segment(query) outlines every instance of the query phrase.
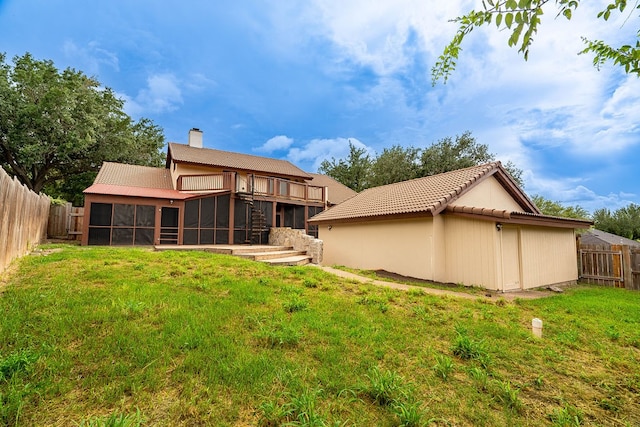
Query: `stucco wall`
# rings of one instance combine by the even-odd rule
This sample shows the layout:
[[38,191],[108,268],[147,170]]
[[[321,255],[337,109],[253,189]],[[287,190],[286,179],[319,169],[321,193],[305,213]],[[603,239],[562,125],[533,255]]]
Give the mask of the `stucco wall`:
[[501,288],[501,276],[498,272],[500,248],[497,239],[495,223],[488,221],[475,220],[450,216],[444,216],[445,247],[445,270],[442,282],[447,282],[483,286],[488,289],[496,290]]
[[560,283],[577,281],[578,276],[576,254],[576,241],[573,229],[564,229],[533,227],[521,227],[522,268],[522,284],[525,289]]
[[319,237],[324,243],[323,265],[343,265],[348,267],[373,270],[381,269],[408,276],[434,281],[433,274],[432,243],[433,236],[432,218],[391,221],[378,221],[365,223],[333,224],[330,231],[327,225],[319,226]]
[[499,182],[492,176],[478,184],[469,191],[453,202],[449,205],[456,206],[465,206],[496,209],[510,211],[523,211],[522,207],[513,199]]

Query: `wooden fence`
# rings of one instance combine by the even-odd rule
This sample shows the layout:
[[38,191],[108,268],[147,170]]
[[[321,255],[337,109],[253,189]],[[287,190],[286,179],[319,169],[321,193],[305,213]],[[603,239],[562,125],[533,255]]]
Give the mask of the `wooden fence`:
[[634,247],[626,245],[595,245],[579,244],[578,249],[578,263],[580,279],[586,282],[635,290],[640,290],[640,247]]
[[47,224],[50,205],[50,200],[48,196],[34,193],[16,179],[13,179],[0,167],[0,272],[4,270],[12,260],[26,254],[44,239],[46,239]]
[[73,207],[71,203],[67,203],[62,205],[51,206],[47,231],[49,238],[62,239],[81,240],[84,212],[84,208],[80,207]]

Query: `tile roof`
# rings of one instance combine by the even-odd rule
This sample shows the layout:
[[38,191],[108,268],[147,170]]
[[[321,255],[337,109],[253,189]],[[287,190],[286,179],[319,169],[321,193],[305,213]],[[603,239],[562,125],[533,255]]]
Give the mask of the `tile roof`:
[[554,227],[580,229],[589,227],[593,224],[591,220],[559,217],[527,212],[511,212],[504,210],[462,206],[452,206],[450,205],[446,207],[446,212],[459,215],[477,217],[483,217],[497,222]]
[[365,218],[409,214],[423,214],[434,215],[445,209],[447,204],[456,198],[484,177],[490,176],[498,171],[504,171],[499,162],[494,162],[440,174],[372,188],[366,190],[340,204],[313,217],[310,221],[315,222],[337,220],[350,220]]
[[168,160],[172,159],[177,162],[181,162],[209,166],[277,175],[291,177],[307,179],[311,179],[311,176],[288,161],[239,153],[229,152],[215,149],[190,147],[184,144],[170,143],[168,149]]
[[338,204],[356,195],[357,192],[332,178],[326,175],[310,173],[313,178],[308,184],[316,186],[328,187],[328,199],[331,204],[334,205]]
[[595,229],[590,229],[581,235],[581,244],[587,244],[602,245],[603,243],[609,245],[619,245],[640,246],[640,242],[633,240],[617,235],[599,230]]
[[93,184],[102,184],[120,186],[137,187],[141,187],[157,189],[168,189],[173,190],[171,175],[169,169],[108,162],[104,162]]

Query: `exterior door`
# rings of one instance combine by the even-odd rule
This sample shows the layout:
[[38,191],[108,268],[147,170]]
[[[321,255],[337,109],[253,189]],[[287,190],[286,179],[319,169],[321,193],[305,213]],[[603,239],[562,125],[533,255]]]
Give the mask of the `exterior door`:
[[178,244],[179,222],[179,208],[171,207],[162,207],[161,214],[160,244]]
[[505,291],[521,289],[520,274],[520,249],[518,228],[504,227],[501,232],[502,234],[502,255],[503,277],[503,290]]

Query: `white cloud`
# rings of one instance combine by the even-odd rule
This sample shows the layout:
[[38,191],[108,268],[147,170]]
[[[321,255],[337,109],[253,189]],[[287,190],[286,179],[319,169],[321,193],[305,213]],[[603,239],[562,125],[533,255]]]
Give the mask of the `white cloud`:
[[258,152],[267,153],[271,153],[275,151],[282,150],[286,150],[293,144],[294,140],[284,135],[279,135],[272,138],[265,142],[262,146],[254,148],[254,151]]
[[296,164],[304,163],[311,164],[312,172],[317,171],[323,160],[339,159],[346,158],[349,153],[349,143],[353,144],[356,148],[364,148],[369,154],[373,154],[374,150],[355,138],[346,138],[341,137],[330,139],[313,139],[304,146],[300,148],[296,147],[290,149],[286,159]]
[[147,87],[140,90],[135,98],[133,98],[127,95],[119,94],[125,101],[125,111],[130,115],[135,117],[149,113],[161,113],[174,111],[183,103],[182,92],[180,88],[180,81],[172,74],[158,74],[152,75],[147,78]]
[[63,46],[63,52],[66,57],[78,62],[82,64],[81,69],[86,73],[90,75],[95,75],[99,74],[101,66],[105,65],[119,72],[119,60],[116,54],[110,51],[100,47],[100,44],[94,41],[90,42],[84,47],[78,46],[73,40],[66,40]]
[[531,195],[537,194],[541,195],[550,200],[559,202],[568,206],[572,206],[577,205],[591,212],[604,207],[614,210],[624,207],[633,202],[635,195],[622,192],[605,194],[599,194],[588,187],[588,182],[583,178],[570,177],[556,178],[541,177],[529,170],[524,173],[527,183],[527,193]]

